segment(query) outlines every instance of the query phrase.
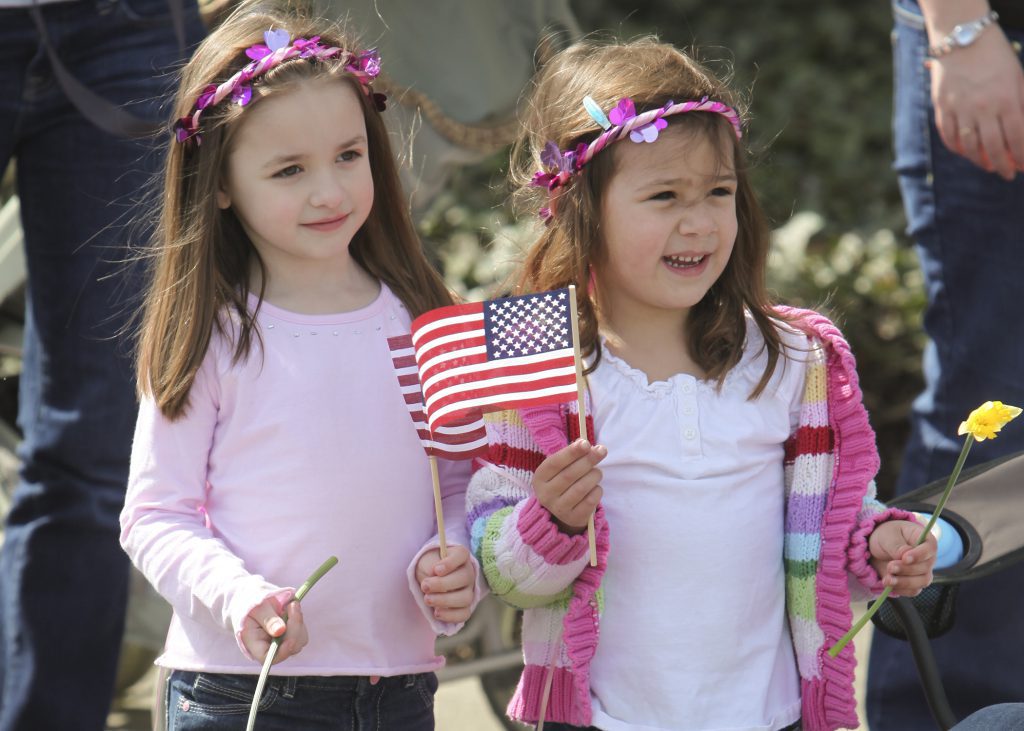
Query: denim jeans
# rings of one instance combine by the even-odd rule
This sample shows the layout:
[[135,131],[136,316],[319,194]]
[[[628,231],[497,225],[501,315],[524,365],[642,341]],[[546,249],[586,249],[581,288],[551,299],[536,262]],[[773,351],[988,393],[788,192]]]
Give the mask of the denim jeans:
[[987,707],[972,714],[953,727],[950,731],[1024,731],[1024,703],[1007,703]]
[[[963,444],[956,428],[972,409],[990,399],[1017,405],[1024,403],[1024,325],[1019,294],[1024,277],[1024,176],[1008,183],[947,149],[939,138],[930,101],[930,74],[922,65],[928,47],[921,14],[914,0],[896,0],[894,40],[895,95],[894,104],[895,167],[899,178],[910,234],[916,243],[929,299],[924,326],[931,340],[924,357],[926,389],[914,403],[911,435],[896,492],[904,492],[949,475]],[[954,629],[931,643],[954,711],[961,718],[986,705],[1024,699],[1024,626],[1019,613],[1024,600],[1024,567],[1020,565],[987,578],[966,582],[961,586]],[[868,721],[872,731],[911,731],[934,728],[907,644],[875,632],[870,656],[867,698]],[[995,440],[974,445],[967,465],[1024,449],[1024,426],[1013,423]],[[1011,40],[1024,40],[1024,33],[1006,30]]]
[[[127,225],[144,211],[137,203],[143,189],[154,183],[159,160],[153,142],[123,141],[90,125],[67,100],[56,81],[28,10],[0,8],[0,170],[15,157],[28,271],[24,352],[19,399],[21,479],[13,497],[0,556],[0,730],[103,729],[113,689],[123,624],[129,565],[118,543],[118,518],[123,502],[136,409],[129,341],[120,335],[130,313],[137,307],[141,281],[138,269],[125,263],[130,245],[139,246],[141,233]],[[77,0],[45,5],[40,9],[57,55],[78,81],[105,99],[153,122],[169,117],[167,90],[183,55],[170,22],[167,0]],[[194,0],[184,0],[189,40],[198,41],[203,32]]]
[[[381,678],[375,685],[366,677],[348,676],[326,677],[270,677],[264,689],[256,717],[255,730],[264,731],[432,731],[434,727],[433,705],[438,683],[435,673],[424,673]],[[167,731],[218,730],[233,730],[245,728],[258,676],[172,671],[167,682]]]

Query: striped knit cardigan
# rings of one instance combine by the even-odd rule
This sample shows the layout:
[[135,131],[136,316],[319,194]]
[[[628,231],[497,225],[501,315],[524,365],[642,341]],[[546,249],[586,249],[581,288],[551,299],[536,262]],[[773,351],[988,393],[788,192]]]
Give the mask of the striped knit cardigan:
[[[881,580],[869,564],[867,537],[878,523],[891,518],[914,519],[908,512],[887,509],[875,500],[873,479],[878,467],[878,456],[848,345],[828,319],[807,310],[779,309],[809,336],[807,375],[798,428],[785,445],[786,512],[784,546],[787,610],[801,680],[803,729],[821,731],[858,726],[853,689],[855,659],[852,642],[833,660],[826,651],[852,624],[851,600],[865,600],[881,592]],[[609,527],[600,506],[595,515],[598,565],[589,567],[587,535],[565,535],[532,494],[532,474],[544,459],[579,437],[576,403],[501,412],[488,417],[489,456],[478,462],[468,490],[467,518],[473,551],[494,594],[524,611],[523,638],[525,668],[507,713],[514,719],[529,723],[537,722],[546,675],[554,659],[546,720],[590,726],[589,665],[598,643],[603,577],[609,549]],[[594,436],[593,421],[587,414],[587,431]]]

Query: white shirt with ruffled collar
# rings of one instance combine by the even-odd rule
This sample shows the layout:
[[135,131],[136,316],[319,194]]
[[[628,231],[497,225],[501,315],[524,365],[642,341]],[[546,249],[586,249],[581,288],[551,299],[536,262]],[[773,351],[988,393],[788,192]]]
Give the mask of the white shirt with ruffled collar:
[[[783,560],[784,503],[783,444],[797,425],[806,369],[797,351],[780,361],[768,386],[755,401],[747,398],[762,375],[766,357],[761,334],[749,318],[743,359],[727,376],[721,388],[683,373],[651,384],[645,374],[604,349],[600,365],[589,377],[598,441],[609,449],[602,465],[605,510],[609,522],[611,547],[604,582],[606,593],[599,646],[591,666],[593,725],[606,731],[700,730],[775,731],[799,719],[800,684],[785,612]],[[783,339],[800,349],[807,340],[788,331]]]

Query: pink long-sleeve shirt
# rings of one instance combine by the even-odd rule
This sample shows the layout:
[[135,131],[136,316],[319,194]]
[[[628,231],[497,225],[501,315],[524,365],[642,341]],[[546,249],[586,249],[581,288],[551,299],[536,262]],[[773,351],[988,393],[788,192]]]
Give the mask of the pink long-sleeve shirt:
[[[257,673],[260,665],[244,655],[236,638],[244,616],[268,595],[286,596],[331,554],[341,560],[302,602],[310,642],[301,653],[275,665],[275,675],[391,675],[432,670],[444,663],[434,652],[435,635],[455,632],[459,627],[436,622],[423,600],[412,572],[421,552],[437,545],[430,467],[402,397],[391,362],[386,338],[409,332],[410,314],[383,283],[378,299],[361,310],[334,315],[299,315],[262,303],[257,321],[263,346],[255,345],[249,359],[233,364],[231,342],[215,333],[192,389],[187,414],[174,422],[164,417],[151,399],[142,400],[135,434],[126,504],[121,516],[121,543],[145,576],[170,603],[174,611],[164,651],[156,663],[169,668],[213,672]],[[438,460],[448,542],[467,545],[464,530],[464,496],[470,465]]]

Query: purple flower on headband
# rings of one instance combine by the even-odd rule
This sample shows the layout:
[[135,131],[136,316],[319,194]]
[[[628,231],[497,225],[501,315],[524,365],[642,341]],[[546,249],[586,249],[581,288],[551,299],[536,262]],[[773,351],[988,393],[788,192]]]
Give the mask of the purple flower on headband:
[[548,168],[554,168],[560,172],[573,172],[575,153],[571,151],[563,153],[555,142],[548,141],[540,156],[541,161],[544,166]]
[[540,171],[534,174],[531,185],[538,187],[546,187],[550,192],[566,183],[573,172],[574,166],[575,153],[571,151],[563,153],[554,141],[548,141],[540,155],[541,163],[548,169],[554,169],[554,172]]
[[[629,133],[630,139],[636,143],[653,143],[658,137],[659,131],[667,127],[667,122],[661,117],[652,122],[636,128]],[[621,127],[637,116],[634,104],[630,98],[622,98],[616,107],[609,111],[608,116],[612,123]]]
[[201,142],[201,137],[198,132],[198,128],[191,116],[186,116],[177,120],[173,126],[175,138],[179,143],[183,143],[190,139],[194,139],[197,145]]
[[554,172],[544,171],[535,172],[530,185],[537,187],[546,187],[550,192],[561,186],[565,185],[580,166],[580,157],[586,148],[586,144],[580,143],[575,150],[562,152],[555,142],[549,140],[540,155],[541,163],[549,170],[554,169]]
[[666,120],[659,118],[652,122],[642,126],[630,132],[630,138],[633,142],[638,143],[644,142],[651,143],[657,140],[660,131],[666,128],[668,124]]
[[245,106],[251,100],[252,92],[251,84],[244,84],[236,87],[232,90],[231,97],[232,102],[236,103],[240,106]]
[[379,75],[381,68],[379,52],[375,49],[370,49],[359,54],[349,66],[350,69],[362,73],[371,78],[375,78]]
[[372,78],[376,78],[379,74],[381,70],[380,56],[376,49],[371,49],[360,54],[360,63],[366,74]]
[[563,180],[564,173],[558,173],[536,172],[531,181],[530,185],[536,187],[543,187],[551,191],[563,184],[568,178],[567,174]]
[[609,111],[608,116],[611,122],[615,125],[620,126],[624,124],[630,119],[636,116],[635,107],[630,98],[622,98],[619,102],[616,107]]
[[264,32],[265,44],[255,44],[247,49],[245,53],[250,58],[254,60],[259,60],[279,49],[287,47],[291,41],[290,33],[284,29],[274,30],[272,29]]
[[288,46],[291,40],[290,34],[287,30],[281,29],[276,30],[270,29],[264,33],[264,38],[266,44],[272,52]]
[[211,84],[207,86],[199,96],[195,105],[197,109],[204,109],[209,106],[213,99],[217,89],[216,85]]

